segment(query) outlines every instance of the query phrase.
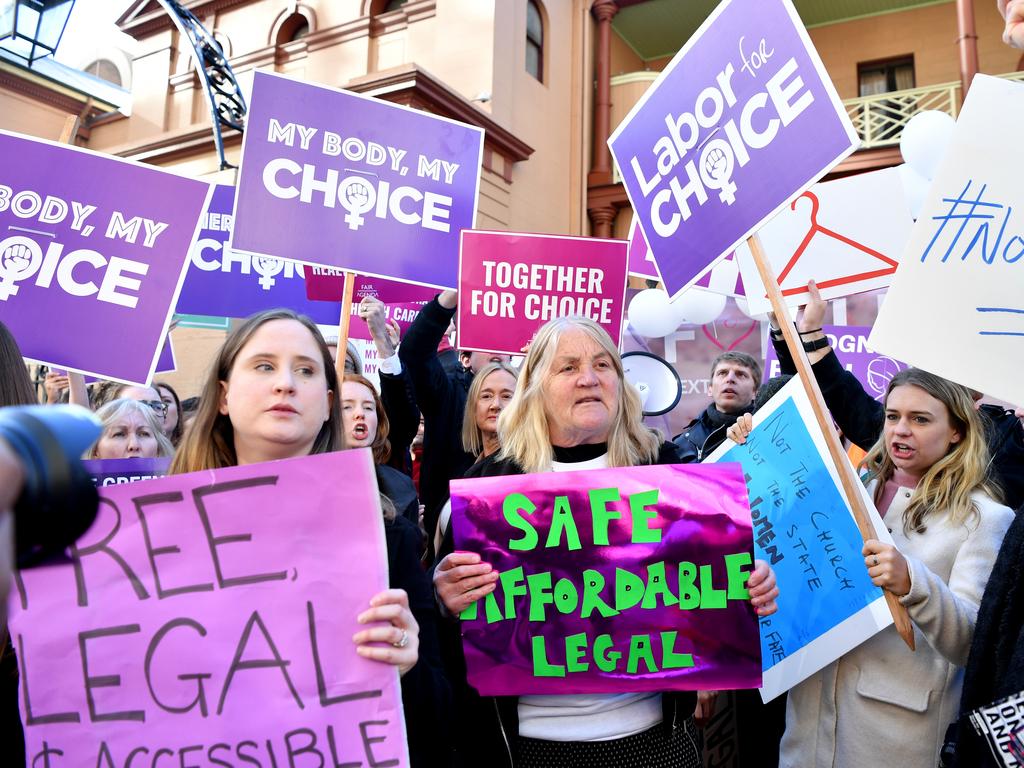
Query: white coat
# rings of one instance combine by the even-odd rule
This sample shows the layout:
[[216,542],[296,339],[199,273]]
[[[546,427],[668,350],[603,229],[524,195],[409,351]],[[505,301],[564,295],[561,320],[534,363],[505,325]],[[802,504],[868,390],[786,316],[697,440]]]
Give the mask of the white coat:
[[906,606],[914,627],[917,652],[911,652],[892,625],[789,691],[785,730],[780,749],[780,768],[860,768],[887,765],[903,768],[935,768],[947,727],[958,715],[964,665],[968,657],[981,598],[1003,538],[1014,516],[1010,509],[977,492],[973,497],[981,513],[962,524],[954,524],[945,516],[929,516],[924,534],[904,533],[903,518],[912,491],[900,488],[885,517],[896,546],[908,561],[912,590],[899,600]]

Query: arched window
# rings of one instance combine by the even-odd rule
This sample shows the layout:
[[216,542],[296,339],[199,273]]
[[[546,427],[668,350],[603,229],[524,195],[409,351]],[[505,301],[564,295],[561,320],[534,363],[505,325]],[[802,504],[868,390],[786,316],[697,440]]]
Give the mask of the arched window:
[[526,70],[539,81],[543,82],[543,20],[540,8],[536,0],[527,0],[526,50]]
[[97,59],[83,69],[85,72],[120,87],[123,83],[120,72],[115,64],[107,59]]
[[376,16],[396,10],[406,4],[409,0],[364,0],[363,7],[363,15]]
[[310,26],[309,21],[303,14],[296,12],[289,16],[280,26],[275,42],[278,46],[291,42],[297,41],[308,35],[310,31]]

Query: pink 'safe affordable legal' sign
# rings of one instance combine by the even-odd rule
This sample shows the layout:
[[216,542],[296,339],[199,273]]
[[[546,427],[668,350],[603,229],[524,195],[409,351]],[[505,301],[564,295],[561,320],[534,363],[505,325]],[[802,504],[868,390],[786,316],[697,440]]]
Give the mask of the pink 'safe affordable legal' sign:
[[670,296],[678,295],[795,197],[856,148],[859,143],[846,112],[790,0],[723,0],[637,103],[608,142],[623,177],[625,187]]
[[479,553],[500,575],[495,590],[460,615],[469,683],[483,695],[553,694],[752,688],[762,685],[759,627],[745,585],[753,564],[751,518],[746,486],[740,465],[676,465],[545,473],[451,481],[452,527],[456,549]]
[[461,240],[458,318],[458,346],[463,349],[519,354],[541,326],[549,320],[569,315],[583,315],[600,324],[618,345],[620,339],[627,275],[627,241],[489,231],[463,231]]
[[234,214],[233,250],[341,268],[363,274],[446,288],[457,286],[458,232],[474,226],[483,146],[483,129],[366,96],[259,71],[255,75]]
[[53,366],[131,383],[147,383],[154,373],[169,318],[182,282],[188,258],[210,190],[207,184],[144,165],[38,139],[0,132],[0,320],[11,330],[25,357]]
[[359,657],[352,640],[372,596],[388,587],[384,530],[370,451],[364,449],[104,486],[97,520],[71,550],[68,562],[23,570],[10,599],[10,631],[20,667],[20,699],[28,765],[73,768],[161,764],[180,766],[409,765],[397,668]]

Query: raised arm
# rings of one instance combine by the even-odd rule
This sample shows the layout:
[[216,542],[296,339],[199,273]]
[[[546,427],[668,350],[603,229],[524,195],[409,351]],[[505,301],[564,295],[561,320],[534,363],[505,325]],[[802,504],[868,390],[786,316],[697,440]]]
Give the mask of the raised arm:
[[453,291],[445,291],[423,307],[407,332],[398,352],[403,369],[407,371],[413,386],[418,406],[426,418],[437,414],[437,406],[447,399],[447,392],[453,385],[437,357],[437,349],[454,315],[458,294]]
[[[807,352],[814,375],[833,418],[846,437],[863,450],[869,450],[881,434],[884,418],[884,407],[867,393],[854,375],[843,368],[829,344]],[[797,328],[805,345],[812,345],[827,338],[822,329],[826,305],[813,281],[808,284],[810,301],[797,321]],[[784,374],[796,374],[796,367],[775,320],[771,317],[772,331],[770,336]]]

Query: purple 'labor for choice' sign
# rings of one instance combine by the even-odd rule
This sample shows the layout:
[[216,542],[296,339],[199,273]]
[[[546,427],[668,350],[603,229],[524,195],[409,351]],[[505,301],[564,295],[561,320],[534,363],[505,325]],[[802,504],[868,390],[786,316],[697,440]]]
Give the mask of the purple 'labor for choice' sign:
[[858,141],[841,102],[790,0],[723,0],[637,103],[608,142],[622,174],[625,188],[669,293],[675,297],[806,188],[857,147]]
[[132,383],[147,383],[154,371],[168,321],[183,278],[188,253],[210,190],[209,185],[145,165],[0,131],[0,317],[11,330],[25,357],[56,367]]
[[762,684],[758,621],[749,603],[745,583],[753,564],[751,520],[747,491],[740,464],[720,465],[676,465],[545,473],[451,481],[452,524],[456,549],[478,553],[500,573],[496,589],[461,614],[468,681],[483,695],[512,695],[757,688]]
[[243,147],[232,247],[239,251],[343,268],[357,273],[452,289],[456,286],[459,231],[474,226],[483,144],[482,129],[369,97],[257,71]]

